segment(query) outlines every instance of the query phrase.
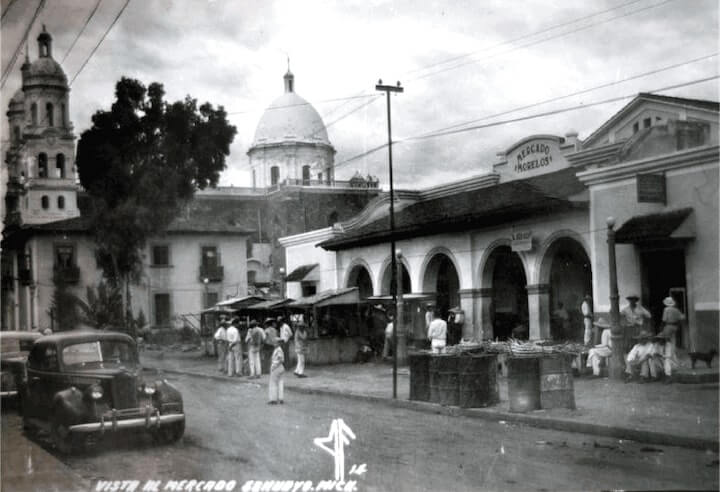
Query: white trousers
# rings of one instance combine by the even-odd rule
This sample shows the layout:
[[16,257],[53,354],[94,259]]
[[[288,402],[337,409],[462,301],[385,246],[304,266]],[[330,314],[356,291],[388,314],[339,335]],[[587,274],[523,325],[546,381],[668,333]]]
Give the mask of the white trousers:
[[301,375],[304,374],[305,364],[305,359],[306,357],[304,353],[296,353],[297,357],[297,364],[294,372]]
[[218,370],[225,372],[226,368],[227,351],[227,347],[226,343],[222,342],[218,342],[217,347],[218,366]]
[[250,349],[248,353],[249,363],[250,376],[261,376],[261,368],[260,353],[259,349]]
[[434,339],[433,339],[431,343],[432,353],[440,354],[445,352],[444,351],[446,346],[446,342],[444,340]]
[[592,319],[586,317],[582,320],[584,321],[584,344],[587,345],[593,340],[593,332]]
[[275,369],[271,370],[270,374],[268,390],[268,397],[269,401],[282,401],[284,398],[284,369],[281,365]]
[[[665,345],[665,348],[663,360],[663,369],[666,376],[671,376],[673,368],[677,366],[677,357],[676,357],[674,340],[668,340]],[[674,339],[674,333],[673,336]]]
[[233,347],[229,349],[227,357],[227,374],[232,377],[235,374],[242,375],[242,353],[240,343],[236,343]]

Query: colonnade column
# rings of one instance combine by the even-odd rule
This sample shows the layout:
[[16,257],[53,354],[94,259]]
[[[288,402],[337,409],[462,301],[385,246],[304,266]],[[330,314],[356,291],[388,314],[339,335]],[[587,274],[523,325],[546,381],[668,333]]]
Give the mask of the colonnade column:
[[494,289],[490,288],[481,288],[477,290],[477,301],[479,321],[476,337],[478,340],[489,339],[493,339],[494,335],[494,330],[492,322],[492,301],[494,293]]
[[479,304],[477,301],[477,289],[462,289],[458,291],[460,299],[460,307],[464,312],[464,323],[462,329],[462,339],[468,339],[475,338],[479,340],[478,333],[481,333],[480,327]]
[[529,334],[529,339],[534,340],[550,338],[550,323],[549,300],[550,291],[549,284],[535,284],[526,286],[528,298]]

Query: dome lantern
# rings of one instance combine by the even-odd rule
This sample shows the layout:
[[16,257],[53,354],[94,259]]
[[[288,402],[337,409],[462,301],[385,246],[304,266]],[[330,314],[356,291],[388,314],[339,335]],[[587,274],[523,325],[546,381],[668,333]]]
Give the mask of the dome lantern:
[[44,24],[43,23],[42,31],[37,39],[39,52],[39,57],[52,57],[52,39],[51,35],[47,32]]
[[284,76],[284,81],[285,93],[290,93],[294,92],[294,76],[288,66],[288,70]]

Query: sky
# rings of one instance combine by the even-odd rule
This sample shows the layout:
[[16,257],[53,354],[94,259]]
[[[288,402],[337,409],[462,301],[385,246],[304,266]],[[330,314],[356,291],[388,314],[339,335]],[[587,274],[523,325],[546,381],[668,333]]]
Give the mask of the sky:
[[[53,37],[53,54],[71,80],[70,115],[77,137],[90,126],[93,112],[111,107],[115,83],[123,76],[164,84],[168,100],[183,99],[186,95],[224,107],[238,130],[221,185],[250,186],[247,152],[264,109],[283,92],[283,78],[289,58],[297,93],[314,105],[325,121],[336,155],[336,179],[347,179],[356,172],[376,175],[385,187],[388,181],[387,149],[369,152],[388,141],[385,99],[374,88],[379,78],[393,84],[400,80],[405,92],[392,96],[393,152],[395,187],[423,188],[490,171],[499,153],[530,134],[564,135],[574,129],[583,140],[631,99],[423,140],[402,140],[469,122],[485,124],[657,90],[718,74],[718,0],[589,0],[585,1],[517,0],[448,0],[444,1],[374,0],[131,0],[92,57],[91,53],[127,0],[47,0],[29,34],[30,61],[38,58],[36,39],[44,23]],[[3,74],[11,70],[0,94],[3,109],[20,85],[20,66],[25,55],[24,34],[41,0],[1,0],[0,48]],[[718,79],[659,92],[667,95],[718,100]],[[97,4],[97,9],[71,51],[71,45]],[[12,55],[20,45],[23,51],[10,69]],[[6,121],[3,117],[2,139],[7,139]]]

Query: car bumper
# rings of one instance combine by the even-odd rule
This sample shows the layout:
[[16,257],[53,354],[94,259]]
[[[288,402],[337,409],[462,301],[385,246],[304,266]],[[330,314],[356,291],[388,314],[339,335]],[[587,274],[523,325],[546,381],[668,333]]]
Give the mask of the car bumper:
[[0,397],[13,396],[17,395],[19,391],[15,390],[10,390],[12,391],[0,391]]
[[68,431],[75,433],[87,433],[113,431],[124,429],[145,429],[149,430],[158,428],[162,426],[178,422],[184,421],[185,417],[184,413],[162,415],[158,414],[152,415],[149,414],[144,417],[134,418],[119,420],[116,415],[111,415],[109,419],[102,419],[98,422],[86,423],[69,426]]

